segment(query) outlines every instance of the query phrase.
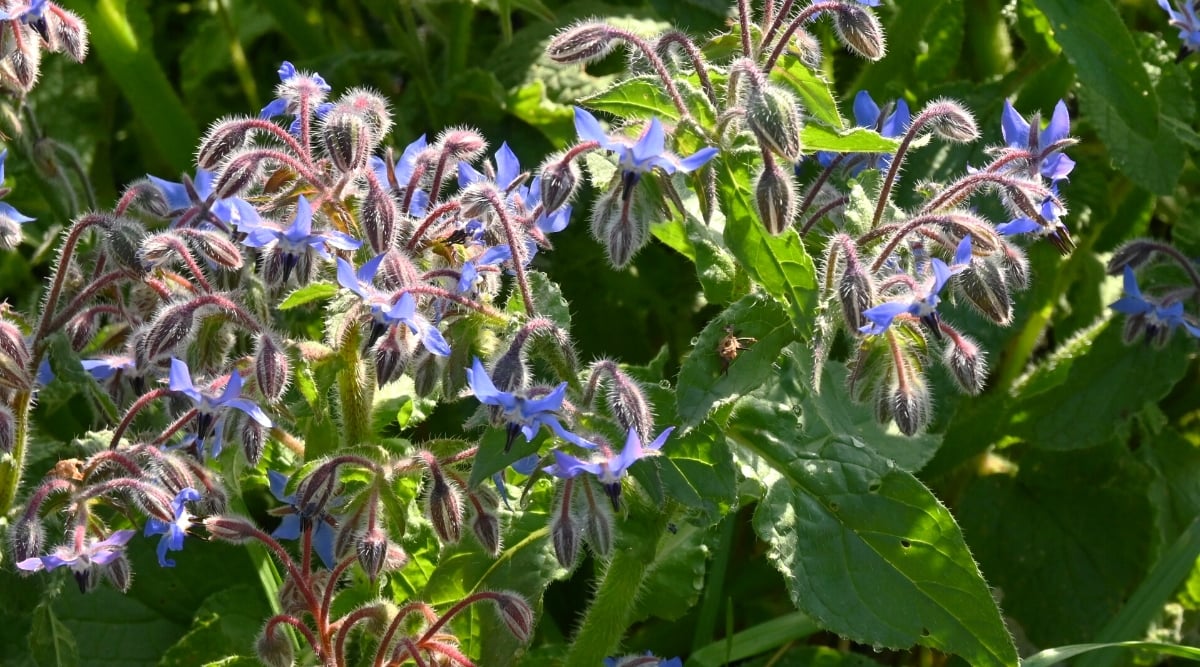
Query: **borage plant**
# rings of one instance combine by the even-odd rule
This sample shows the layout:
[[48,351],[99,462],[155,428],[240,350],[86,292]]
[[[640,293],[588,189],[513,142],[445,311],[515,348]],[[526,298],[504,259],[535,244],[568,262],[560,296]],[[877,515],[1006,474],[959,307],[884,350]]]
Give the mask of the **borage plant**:
[[[933,394],[940,385],[1003,402],[1039,331],[1019,311],[1022,297],[1081,244],[1068,215],[1073,139],[1067,102],[1052,103],[1046,122],[997,97],[998,124],[982,128],[966,104],[945,96],[878,103],[866,89],[854,94],[852,124],[835,103],[824,44],[831,39],[866,62],[888,54],[875,2],[787,0],[755,11],[740,1],[730,31],[701,43],[677,29],[650,36],[601,18],[576,23],[549,40],[545,55],[564,68],[588,65],[624,48],[630,74],[570,109],[578,138],[528,171],[506,142],[496,148],[475,129],[451,128],[393,150],[389,102],[370,89],[345,90],[285,61],[273,99],[257,115],[227,117],[212,125],[197,150],[195,176],[145,178],[129,185],[113,209],[79,215],[63,238],[39,312],[0,319],[0,503],[13,567],[26,574],[67,569],[85,594],[108,582],[122,593],[166,574],[137,550],[154,549],[158,567],[184,569],[222,542],[246,547],[233,561],[256,572],[269,600],[253,640],[232,651],[269,665],[456,664],[679,665],[685,651],[701,666],[753,655],[733,637],[694,646],[630,629],[649,617],[676,620],[698,605],[701,626],[715,622],[738,519],[747,517],[796,608],[775,645],[819,631],[878,650],[922,647],[913,659],[952,654],[978,665],[1016,665],[1018,647],[953,515],[915,474],[939,455],[943,473],[988,447],[942,442],[944,401],[970,417],[971,404]],[[579,357],[563,292],[534,262],[572,222],[586,225],[615,270],[624,270],[655,237],[695,264],[704,302],[719,308],[669,378],[665,356],[642,368]],[[1124,277],[1124,338],[1163,346],[1200,332],[1188,306],[1200,293],[1195,263],[1170,244],[1141,238],[1113,252],[1107,271]],[[39,480],[36,449],[62,450],[33,431],[45,397],[80,394],[100,422]],[[5,13],[14,31],[80,55],[61,34],[72,17],[45,2]],[[1175,265],[1187,282],[1143,292],[1134,273],[1152,264]],[[592,588],[565,616],[545,609],[554,582],[568,590]],[[1058,387],[1053,363],[1022,380],[1047,393]],[[1016,354],[992,331],[1020,322]],[[586,217],[572,208],[582,189],[595,196]],[[1010,359],[992,381],[988,354]],[[16,225],[25,217],[1,203],[0,216]],[[1052,247],[1038,274],[1028,256]],[[1011,474],[1013,463],[996,456],[986,464]],[[38,606],[48,625],[60,631],[50,606]],[[936,170],[914,161],[937,153]]]

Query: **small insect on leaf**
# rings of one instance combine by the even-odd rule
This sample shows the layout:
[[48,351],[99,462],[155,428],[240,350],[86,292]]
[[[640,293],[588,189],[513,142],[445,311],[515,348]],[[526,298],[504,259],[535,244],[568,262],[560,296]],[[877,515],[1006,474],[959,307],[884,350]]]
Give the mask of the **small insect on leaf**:
[[746,350],[750,344],[756,343],[757,339],[750,337],[738,337],[732,325],[725,326],[725,334],[718,342],[717,349],[717,353],[721,360],[722,364],[722,374],[727,374],[730,364],[736,359],[740,352]]

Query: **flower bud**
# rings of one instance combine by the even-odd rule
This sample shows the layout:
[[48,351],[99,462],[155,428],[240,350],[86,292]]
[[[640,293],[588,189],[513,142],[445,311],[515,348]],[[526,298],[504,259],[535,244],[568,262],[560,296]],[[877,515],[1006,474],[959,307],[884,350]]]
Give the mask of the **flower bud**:
[[255,348],[254,370],[259,390],[268,402],[274,403],[281,398],[288,385],[290,378],[290,361],[287,354],[282,348],[278,340],[271,334],[264,333],[257,336]]
[[238,196],[251,187],[260,175],[261,157],[251,150],[236,153],[226,164],[214,183],[214,190],[216,197],[221,199]]
[[654,421],[649,404],[640,385],[632,378],[618,369],[613,365],[611,372],[611,380],[607,397],[608,408],[613,417],[626,433],[630,430],[636,431],[642,442],[649,442],[653,439],[652,434]]
[[367,181],[368,185],[366,195],[361,201],[359,211],[359,220],[367,240],[376,254],[381,253],[391,248],[396,241],[396,222],[398,217],[397,204],[390,194],[378,181],[373,172],[367,172]]
[[577,559],[579,547],[578,527],[571,516],[560,511],[555,510],[550,528],[554,553],[557,561],[565,569],[572,569]]
[[943,354],[943,361],[958,385],[966,393],[975,395],[982,391],[984,383],[986,379],[987,367],[984,353],[973,339],[961,335],[950,337],[951,344],[946,347]]
[[10,358],[15,366],[23,369],[28,367],[30,363],[30,353],[24,336],[18,327],[8,320],[0,319],[0,353]]
[[117,590],[122,593],[127,593],[132,584],[132,570],[131,565],[124,552],[117,554],[115,558],[105,565],[100,566],[100,574]]
[[431,397],[436,391],[443,376],[443,370],[438,356],[432,354],[423,347],[418,350],[411,363],[411,373],[414,385],[414,393],[423,398]]
[[392,248],[386,253],[375,279],[380,288],[386,291],[396,291],[421,282],[420,272],[406,253],[396,248]]
[[146,363],[140,365],[148,367],[171,353],[189,337],[194,327],[196,307],[191,302],[175,302],[162,307],[147,327],[140,351]]
[[443,543],[456,544],[461,538],[462,506],[461,491],[442,474],[440,468],[433,465],[430,469],[431,477],[431,486],[426,498],[426,512],[435,532]]
[[802,147],[800,137],[802,126],[802,119],[798,102],[791,93],[779,87],[768,84],[762,88],[752,87],[746,99],[746,122],[760,144],[764,146],[791,163],[799,158]]
[[11,454],[13,450],[15,441],[15,418],[10,408],[6,405],[0,403],[0,455],[4,455]]
[[972,262],[969,268],[959,274],[957,286],[975,308],[983,315],[998,325],[1005,326],[1011,322],[1013,312],[1011,295],[1004,272],[992,256]]
[[501,199],[495,185],[489,181],[478,181],[469,185],[459,192],[458,198],[461,205],[460,212],[464,218],[482,218],[492,211],[493,207],[492,201]]
[[908,382],[894,388],[891,394],[891,407],[892,417],[900,431],[906,435],[911,436],[915,434],[925,427],[929,421],[931,408],[931,400],[923,379],[910,377]]
[[646,243],[648,239],[648,224],[643,220],[631,214],[625,215],[619,213],[610,220],[603,241],[610,264],[617,269],[625,268],[632,260],[634,256]]
[[819,71],[821,70],[823,58],[823,50],[819,41],[808,31],[802,28],[800,28],[795,31],[794,39],[801,63],[810,70]]
[[873,61],[877,61],[883,58],[886,52],[886,46],[883,29],[878,19],[873,13],[854,2],[842,2],[834,13],[834,22],[837,33],[841,42],[852,51],[863,58]]
[[322,124],[320,137],[326,153],[335,167],[343,173],[353,173],[364,169],[374,147],[374,134],[369,126],[361,116],[339,105],[335,107],[325,118]]
[[221,119],[213,124],[202,139],[197,154],[197,167],[211,171],[216,169],[230,156],[244,148],[252,139],[255,133],[253,125],[246,119],[238,117]]
[[253,466],[257,465],[265,448],[265,429],[253,419],[244,419],[241,426],[240,435],[243,453],[247,461]]
[[594,62],[607,56],[617,44],[617,39],[608,25],[598,22],[583,22],[567,28],[554,37],[547,46],[546,54],[554,61],[563,64]]
[[472,517],[471,527],[474,534],[481,545],[488,554],[495,558],[500,552],[502,543],[499,519],[491,512],[487,511],[477,512]]
[[874,302],[872,281],[853,250],[853,241],[843,247],[845,251],[845,268],[838,281],[838,295],[844,318],[851,331],[858,332],[867,322],[862,313]]
[[[142,274],[145,270],[140,257],[140,251],[143,239],[147,236],[146,230],[140,223],[123,217],[110,227],[105,234],[105,243],[109,257],[115,261],[120,267]],[[165,198],[161,204],[162,210],[166,210]],[[148,188],[147,191],[152,190],[157,193],[157,188]],[[156,198],[150,197],[148,201],[154,202]]]
[[1115,250],[1106,267],[1106,273],[1110,275],[1121,275],[1126,265],[1135,270],[1143,266],[1150,260],[1157,249],[1155,242],[1142,239],[1134,239],[1127,242]]
[[31,32],[24,35],[19,48],[10,53],[4,63],[9,74],[19,90],[26,93],[30,92],[34,86],[40,73],[41,44]]
[[205,518],[202,522],[211,538],[236,545],[245,544],[255,539],[260,532],[256,525],[249,518],[231,515],[223,516],[215,515]]
[[338,106],[350,109],[366,122],[371,132],[373,146],[370,152],[374,152],[374,147],[386,137],[392,128],[392,117],[387,100],[378,93],[368,88],[359,87],[346,91],[337,102]]
[[1001,253],[1001,264],[1009,285],[1015,290],[1024,290],[1030,287],[1030,271],[1029,262],[1025,252],[1022,248],[1002,238],[1000,247]]
[[1141,314],[1126,316],[1122,331],[1122,340],[1124,344],[1131,345],[1137,341],[1145,331],[1146,327],[1146,320],[1145,316]]
[[407,565],[409,559],[405,551],[399,544],[389,541],[387,545],[384,562],[382,570],[388,572],[399,570]]
[[373,348],[376,382],[377,386],[381,387],[397,380],[401,377],[411,358],[410,353],[407,346],[400,343],[391,331],[380,337]]
[[14,219],[7,215],[0,214],[0,251],[11,251],[16,249],[24,238],[22,225]]
[[268,622],[255,642],[255,652],[262,663],[268,667],[291,667],[294,663],[294,652],[291,642],[284,632],[282,632],[279,625]]
[[979,131],[972,114],[957,102],[945,99],[930,101],[917,117],[926,117],[931,130],[940,137],[948,141],[959,143],[968,143],[975,140],[979,137]]
[[514,592],[508,591],[496,591],[491,598],[495,604],[497,612],[504,624],[518,641],[522,643],[529,642],[535,622],[533,611],[523,597]]
[[758,213],[768,232],[774,235],[782,234],[791,224],[796,214],[795,186],[789,171],[782,168],[771,159],[758,178],[755,188],[755,202]]
[[214,230],[202,229],[188,230],[188,238],[192,240],[200,255],[213,265],[229,270],[236,270],[241,268],[243,264],[243,256],[238,246],[231,242],[225,234]]
[[338,484],[337,464],[326,464],[318,467],[298,484],[296,490],[296,506],[302,516],[312,518],[321,516],[336,493]]
[[611,507],[608,503],[601,502],[593,504],[589,508],[585,528],[585,538],[594,554],[602,558],[606,557],[612,553],[614,541],[614,519]]
[[545,214],[557,210],[571,200],[577,190],[580,179],[580,169],[574,160],[565,160],[561,154],[553,154],[541,166],[539,182],[541,199]]
[[355,551],[360,564],[370,580],[375,581],[382,570],[385,563],[389,544],[387,537],[378,527],[372,527],[359,538],[355,546]]
[[178,252],[180,241],[179,236],[172,232],[163,232],[156,234],[150,235],[143,238],[138,253],[143,270],[162,268],[168,265]]
[[477,131],[467,128],[451,128],[442,132],[438,139],[437,144],[443,152],[448,153],[451,163],[464,162],[472,162],[480,156],[487,148],[486,139]]
[[75,13],[60,6],[54,11],[46,12],[45,16],[50,23],[50,32],[56,51],[63,52],[77,62],[83,62],[86,57],[89,45],[89,36],[86,23]]
[[45,541],[45,531],[35,512],[33,516],[22,518],[13,523],[8,535],[8,539],[13,557],[14,562],[19,562],[36,556],[42,551]]

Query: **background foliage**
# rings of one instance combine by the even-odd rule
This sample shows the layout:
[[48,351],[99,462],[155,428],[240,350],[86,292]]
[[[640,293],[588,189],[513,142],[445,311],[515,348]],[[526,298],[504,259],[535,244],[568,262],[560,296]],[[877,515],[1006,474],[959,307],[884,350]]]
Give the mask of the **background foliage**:
[[[830,362],[820,396],[798,387],[813,369],[788,322],[814,312],[802,293],[815,279],[812,263],[774,277],[753,276],[789,305],[746,295],[746,276],[717,270],[727,257],[706,258],[704,239],[688,238],[680,221],[667,222],[627,271],[611,270],[580,215],[537,263],[561,288],[581,357],[617,357],[649,384],[678,382],[678,394],[655,395],[661,416],[676,399],[680,425],[697,426],[656,470],[669,496],[694,510],[688,525],[623,526],[616,560],[606,568],[591,560],[545,590],[541,622],[522,664],[553,664],[594,617],[580,617],[598,577],[630,576],[636,598],[625,646],[688,657],[687,665],[930,664],[947,659],[930,648],[998,664],[1012,659],[1010,633],[1022,655],[1053,646],[1150,638],[1196,644],[1200,575],[1193,567],[1200,550],[1200,374],[1193,339],[1177,338],[1163,349],[1121,344],[1121,319],[1108,309],[1122,289],[1103,269],[1114,248],[1136,235],[1168,239],[1189,257],[1200,256],[1199,57],[1177,60],[1178,39],[1155,3],[1057,0],[903,0],[878,9],[889,38],[887,58],[870,65],[834,49],[831,29],[816,27],[830,57],[823,64],[844,115],[856,90],[917,103],[951,95],[974,110],[985,140],[966,147],[934,148],[906,166],[905,183],[945,179],[964,164],[982,164],[984,144],[997,144],[1004,99],[1026,113],[1069,101],[1078,165],[1065,187],[1077,250],[1063,259],[1046,243],[1028,248],[1035,287],[1016,296],[1014,324],[988,328],[965,306],[949,310],[990,352],[991,381],[980,397],[962,397],[935,373],[936,414],[930,432],[911,439],[886,430],[845,395],[842,364]],[[394,147],[451,125],[472,125],[531,160],[573,140],[572,103],[631,116],[610,89],[626,65],[620,54],[586,68],[554,66],[542,53],[555,30],[575,19],[600,15],[647,33],[674,25],[703,36],[726,26],[732,15],[724,3],[495,0],[464,2],[233,0],[170,3],[111,0],[67,0],[92,26],[94,54],[83,67],[49,59],[30,102],[36,119],[5,119],[15,155],[9,164],[10,203],[38,220],[26,226],[26,243],[0,263],[0,293],[19,310],[36,306],[56,236],[85,203],[65,197],[41,134],[78,151],[100,204],[109,206],[127,183],[149,172],[172,180],[190,168],[200,131],[225,113],[257,110],[270,99],[280,60],[321,73],[338,89],[367,84],[394,100]],[[210,543],[188,552],[175,570],[158,570],[145,540],[131,542],[135,570],[146,572],[125,596],[103,587],[85,597],[59,580],[22,578],[0,567],[0,663],[7,665],[102,664],[141,665],[254,664],[248,647],[267,612],[262,555]],[[417,534],[404,545],[430,569],[409,568],[389,585],[447,601],[494,582],[533,594],[559,567],[546,550],[513,551],[501,572],[466,545],[432,565],[437,543]],[[82,396],[49,388],[42,394],[32,476],[85,449],[96,413]],[[974,606],[945,607],[936,589],[945,585],[976,601],[996,597],[1004,618],[979,621],[984,632],[951,630]],[[946,562],[910,564],[906,536],[875,530],[881,516],[914,526]],[[714,349],[727,324],[757,341],[725,375]],[[413,440],[459,429],[465,408],[449,406],[420,425]],[[843,596],[845,589],[907,589],[890,610]],[[496,635],[481,614],[464,632],[492,656],[515,648],[488,644]],[[907,616],[911,624],[857,637],[858,618]],[[1092,652],[1087,664],[1154,661],[1149,652]],[[514,524],[507,544],[538,539],[544,517]],[[244,489],[248,509],[261,515],[270,498],[262,485]],[[736,189],[742,164],[728,160],[720,187]],[[878,651],[919,641],[934,626],[938,635],[913,653]],[[868,489],[874,496],[839,507],[828,499]],[[826,589],[805,587],[804,568],[819,568]],[[733,447],[740,451],[740,486],[729,485]],[[970,554],[990,587],[979,585]]]

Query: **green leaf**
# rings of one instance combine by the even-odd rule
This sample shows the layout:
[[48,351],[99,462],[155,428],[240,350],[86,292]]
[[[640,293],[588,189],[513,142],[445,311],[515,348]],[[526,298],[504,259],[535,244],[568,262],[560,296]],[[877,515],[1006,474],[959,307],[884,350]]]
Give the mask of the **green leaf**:
[[541,437],[536,438],[532,441],[526,441],[523,436],[516,438],[510,451],[505,452],[504,447],[507,437],[505,428],[489,428],[480,440],[478,452],[472,459],[472,466],[468,484],[473,489],[493,476],[524,457],[538,453],[541,445],[547,440]]
[[864,128],[854,128],[838,132],[822,125],[806,124],[801,133],[801,141],[805,151],[827,151],[845,153],[853,152],[874,153],[895,153],[899,144],[898,140],[884,137],[872,130]]
[[784,302],[794,323],[804,322],[815,306],[817,291],[815,267],[796,231],[790,228],[778,237],[769,235],[755,212],[754,197],[751,187],[750,159],[746,153],[724,153],[716,160],[713,168],[717,169],[720,201],[726,218],[724,237],[727,246],[744,268],[768,293]]
[[[691,519],[702,525],[711,525],[718,521],[734,507],[737,493],[737,478],[732,455],[724,435],[716,424],[709,421],[678,436],[672,436],[663,449],[665,456],[651,458],[652,466],[634,466],[630,473],[644,486],[655,481],[660,482],[664,496],[700,513]],[[652,479],[650,472],[657,472],[657,480]]]
[[[1200,518],[1197,518],[1162,555],[1145,579],[1124,605],[1119,613],[1106,624],[1094,638],[1099,641],[1110,641],[1144,637],[1149,628],[1161,617],[1164,606],[1171,600],[1200,558]],[[1116,651],[1104,651],[1079,661],[1079,667],[1107,667],[1118,664]]]
[[[526,271],[535,310],[541,316],[549,319],[565,330],[570,330],[571,316],[570,306],[562,294],[561,288],[544,273],[537,271]],[[506,309],[511,313],[524,313],[523,299],[519,289],[514,289],[507,302]]]
[[[692,353],[685,358],[681,367],[676,392],[677,410],[683,426],[691,426],[702,422],[711,410],[725,400],[737,398],[758,386],[772,373],[772,366],[783,347],[795,339],[795,333],[779,303],[751,295],[741,299],[707,325],[696,340]],[[736,342],[743,349],[727,364],[719,352],[720,343],[730,335],[743,339]]]
[[994,474],[974,480],[962,495],[958,513],[964,529],[971,536],[973,550],[992,584],[1004,591],[1005,612],[1021,624],[1031,642],[1042,647],[1093,639],[1106,619],[1115,614],[1146,572],[1157,541],[1152,505],[1147,497],[1150,477],[1121,445],[1112,444],[1082,452],[1045,452],[1031,449],[1019,461],[1019,472],[1014,476]]
[[1200,661],[1200,649],[1193,647],[1157,642],[1133,641],[1124,642],[1084,644],[1065,646],[1044,650],[1020,661],[1023,667],[1050,667],[1076,656],[1101,649],[1120,648],[1126,648],[1152,651],[1161,655],[1178,657],[1196,661]]
[[594,110],[607,112],[623,119],[646,119],[654,117],[677,122],[680,116],[678,111],[658,76],[650,74],[621,80],[604,91],[581,99],[580,105]]
[[35,663],[40,667],[72,667],[79,664],[79,655],[74,637],[71,632],[57,617],[47,600],[34,609],[31,632],[29,638],[30,652]]
[[998,609],[950,513],[922,483],[862,443],[843,435],[830,436],[811,451],[797,451],[794,442],[778,439],[748,440],[731,433],[741,447],[777,472],[754,515],[755,530],[770,546],[769,557],[785,577],[793,603],[822,627],[861,643],[882,647],[906,648],[917,643],[961,656],[973,665],[1016,665],[1018,656]]
[[189,631],[169,649],[159,662],[159,667],[185,667],[223,659],[232,656],[250,656],[254,654],[254,643],[264,620],[271,615],[271,610],[263,596],[261,589],[255,585],[243,584],[215,593],[206,599],[197,612]]
[[1142,60],[1127,26],[1109,0],[1081,3],[1074,0],[1036,0],[1036,4],[1049,19],[1056,40],[1075,68],[1083,88],[1111,107],[1116,117],[1135,134],[1151,140],[1158,135],[1158,98],[1142,65]]
[[80,15],[88,25],[92,47],[130,104],[142,127],[149,133],[162,156],[180,169],[192,163],[195,143],[199,135],[198,129],[158,62],[148,35],[136,29],[126,0],[65,0],[62,4]]
[[[503,528],[503,549],[497,557],[484,553],[465,524],[463,541],[444,549],[425,589],[423,599],[435,605],[448,604],[458,601],[473,593],[486,590],[509,590],[524,596],[534,609],[535,617],[540,614],[542,596],[547,585],[554,579],[564,574],[550,548],[549,517],[545,509],[550,506],[553,487],[543,484],[534,494],[528,507],[515,514],[500,511],[509,525]],[[478,625],[478,655],[487,656],[486,664],[502,667],[519,663],[525,647],[513,637],[499,618],[492,603],[475,606],[472,612],[472,625]]]
[[841,117],[835,100],[828,82],[808,68],[796,58],[785,54],[771,74],[773,79],[784,84],[799,96],[805,111],[810,117],[829,128],[840,130],[845,128],[845,122]]
[[289,310],[305,304],[330,298],[336,294],[339,286],[324,281],[311,283],[295,290],[276,307],[280,310]]
[[860,441],[904,471],[917,472],[934,455],[943,440],[940,435],[926,433],[913,437],[904,436],[892,425],[879,425],[871,406],[854,402],[846,388],[846,369],[841,363],[829,362],[825,366],[822,393],[816,394],[807,387],[807,379],[811,376],[808,348],[793,343],[777,360],[774,371],[751,395],[738,402],[727,426],[727,432],[743,440],[769,439],[782,442],[791,442],[796,449],[814,453],[825,437],[854,434]]
[[1026,439],[1036,448],[1061,450],[1078,449],[1102,443],[1145,406],[1160,401],[1187,373],[1187,360],[1194,350],[1191,340],[1178,335],[1163,350],[1142,344],[1128,346],[1123,343],[1121,321],[1105,320],[1080,335],[1080,340],[1068,343],[1061,352],[1044,361],[1030,376],[1013,389],[1018,401],[1009,417],[1014,425],[1009,433]]
[[668,531],[663,535],[656,557],[645,578],[633,614],[633,621],[638,622],[653,617],[674,621],[682,618],[698,601],[703,587],[707,561],[709,554],[709,531],[692,525],[677,526],[675,533]]
[[[793,612],[777,618],[761,623],[727,638],[719,640],[696,651],[691,655],[686,663],[687,667],[719,667],[764,653],[819,632],[821,628],[802,612]],[[802,664],[826,665],[826,662],[806,662]]]

